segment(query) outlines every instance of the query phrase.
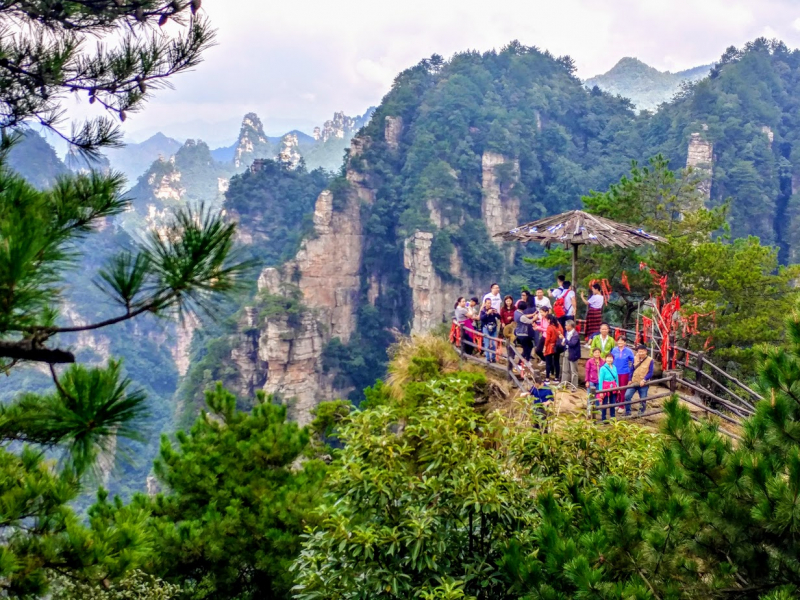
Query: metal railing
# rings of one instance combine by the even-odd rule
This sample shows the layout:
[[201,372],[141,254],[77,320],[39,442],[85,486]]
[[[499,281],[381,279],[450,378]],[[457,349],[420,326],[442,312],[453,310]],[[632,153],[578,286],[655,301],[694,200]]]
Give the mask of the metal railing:
[[[660,342],[651,346],[653,358],[659,357],[662,361],[667,363],[669,370],[682,371],[684,375],[681,379],[702,399],[713,404],[721,404],[727,407],[734,404],[739,412],[748,415],[754,413],[756,401],[764,400],[761,396],[736,377],[729,374],[709,360],[703,351],[695,352],[677,345],[671,340],[667,347],[666,362],[663,356],[663,338],[655,335],[654,340]],[[615,340],[621,332],[627,340],[634,343],[638,342],[635,331],[619,327],[611,327]],[[686,373],[691,373],[691,383],[686,378]]]
[[[488,368],[505,373],[510,380],[522,391],[527,393],[536,382],[534,369],[530,361],[526,360],[513,344],[509,344],[508,340],[494,336],[488,336],[476,330],[468,330],[461,324],[455,323],[459,330],[459,341],[458,348],[461,358],[468,361],[479,363]],[[481,358],[472,354],[467,348],[471,348],[483,353],[495,356],[495,362],[488,361],[487,357]],[[483,343],[487,340],[494,343],[494,350],[490,349]],[[469,332],[469,337],[464,333]],[[474,339],[468,339],[474,335]]]
[[[728,374],[708,359],[703,352],[694,352],[671,343],[667,347],[667,364],[675,367],[667,371],[668,375],[648,382],[648,387],[667,383],[670,391],[625,402],[622,392],[639,386],[629,385],[598,391],[597,394],[618,394],[622,399],[612,404],[587,406],[587,410],[593,411],[632,407],[649,401],[677,395],[680,401],[700,409],[707,415],[714,415],[724,421],[739,426],[742,420],[755,412],[755,403],[763,398],[737,378]],[[477,330],[464,328],[463,324],[454,323],[458,330],[458,349],[462,359],[480,364],[496,371],[505,373],[518,389],[527,393],[537,382],[535,371],[530,361],[525,359],[514,344],[503,338],[488,336]],[[637,342],[635,331],[613,326],[611,333],[615,339],[621,334],[633,343]],[[640,414],[623,415],[619,418],[639,418],[661,413],[664,409],[656,409]],[[662,342],[651,346],[653,358],[662,358]],[[726,434],[736,439],[741,439],[734,433],[721,429]],[[495,356],[495,362],[487,361],[487,354]],[[486,339],[494,344],[494,349],[485,343]],[[687,372],[692,374],[692,381],[686,379]],[[471,350],[477,350],[483,357],[473,354]],[[656,341],[663,342],[661,338],[656,337]],[[697,416],[692,413],[692,418],[697,420]],[[587,402],[593,402],[589,396]]]

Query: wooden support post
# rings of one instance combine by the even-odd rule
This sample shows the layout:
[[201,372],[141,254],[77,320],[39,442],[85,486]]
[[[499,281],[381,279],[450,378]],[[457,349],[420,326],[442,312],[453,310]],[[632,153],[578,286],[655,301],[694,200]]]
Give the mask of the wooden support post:
[[669,386],[670,392],[674,395],[677,391],[677,374],[673,372],[670,377]]
[[577,265],[579,248],[579,244],[572,244],[572,278],[571,282],[573,287],[573,289],[577,289]]
[[697,353],[697,371],[695,374],[696,383],[700,384],[700,380],[701,374],[703,370],[705,360],[705,354],[702,350]]

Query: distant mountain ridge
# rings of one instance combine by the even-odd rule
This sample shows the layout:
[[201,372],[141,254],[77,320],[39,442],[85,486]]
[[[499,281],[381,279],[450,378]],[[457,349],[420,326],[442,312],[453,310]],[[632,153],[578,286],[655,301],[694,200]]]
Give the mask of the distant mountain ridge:
[[131,184],[156,160],[160,157],[167,158],[175,153],[182,147],[182,143],[159,132],[142,142],[138,143],[130,143],[121,148],[114,148],[103,151],[113,169],[124,173]]
[[638,110],[656,110],[660,104],[670,101],[679,90],[683,82],[694,82],[704,78],[709,74],[713,65],[703,65],[674,73],[667,71],[660,71],[633,57],[623,57],[610,71],[585,80],[584,85],[590,89],[596,86],[602,90],[613,95],[619,95],[630,99]]

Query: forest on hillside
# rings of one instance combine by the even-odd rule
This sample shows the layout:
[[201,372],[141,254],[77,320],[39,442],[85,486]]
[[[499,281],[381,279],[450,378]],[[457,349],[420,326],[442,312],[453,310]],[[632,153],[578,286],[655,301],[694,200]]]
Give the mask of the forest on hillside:
[[[401,73],[361,135],[367,142],[362,153],[348,160],[347,167],[360,175],[375,192],[375,202],[364,207],[364,271],[385,281],[385,291],[371,307],[364,301],[356,338],[346,347],[337,346],[337,366],[352,378],[356,390],[382,373],[383,364],[373,359],[385,352],[387,341],[381,332],[388,327],[408,327],[412,303],[403,262],[405,240],[416,231],[429,231],[434,234],[431,258],[439,277],[452,279],[450,256],[457,249],[467,276],[500,280],[504,289],[516,290],[549,277],[526,260],[540,256],[534,247],[517,252],[514,265],[506,265],[501,250],[491,241],[481,214],[482,156],[491,151],[519,164],[518,178],[509,169],[504,183],[520,201],[518,223],[582,206],[581,198],[594,190],[603,191],[630,171],[631,161],[645,162],[659,154],[667,158],[667,166],[676,171],[686,166],[689,139],[695,133],[713,144],[713,173],[708,208],[726,207],[725,222],[733,239],[756,236],[764,246],[777,246],[780,263],[794,262],[800,160],[797,153],[800,52],[789,50],[783,43],[759,39],[740,49],[728,48],[707,78],[687,86],[673,102],[662,105],[656,113],[635,114],[629,101],[581,85],[570,57],[560,57],[514,42],[500,51],[459,53],[448,61],[436,55]],[[386,143],[386,118],[401,118],[403,131],[396,145]],[[443,222],[433,223],[432,205]],[[585,272],[586,282],[597,274]]]

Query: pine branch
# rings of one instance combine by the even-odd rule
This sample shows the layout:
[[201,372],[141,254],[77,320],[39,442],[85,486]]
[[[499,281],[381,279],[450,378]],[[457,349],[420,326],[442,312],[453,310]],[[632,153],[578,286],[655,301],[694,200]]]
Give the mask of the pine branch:
[[40,346],[31,339],[25,339],[17,341],[10,341],[0,340],[0,357],[9,358],[19,361],[21,360],[53,364],[74,363],[75,359],[74,353],[58,349],[51,349]]
[[[214,33],[206,20],[195,15],[199,2],[136,0],[127,1],[105,0],[63,3],[43,0],[37,2],[13,2],[0,5],[0,129],[16,128],[33,119],[66,140],[81,152],[96,153],[98,147],[118,145],[121,136],[116,126],[109,128],[102,119],[91,119],[77,133],[67,134],[60,130],[59,124],[63,118],[60,105],[65,93],[87,93],[90,103],[96,103],[121,121],[130,113],[140,109],[153,90],[169,87],[169,79],[176,74],[192,69],[200,63],[202,53],[214,43]],[[120,33],[120,40],[113,48],[98,44],[92,53],[85,48],[90,36],[113,31]],[[186,27],[180,35],[171,37],[155,30],[170,19]],[[88,22],[64,22],[65,4],[70,6],[68,15],[80,15],[84,6]],[[20,33],[20,25],[29,27],[24,35]],[[141,34],[147,31],[153,32],[149,37]],[[52,26],[61,21],[61,27]]]

